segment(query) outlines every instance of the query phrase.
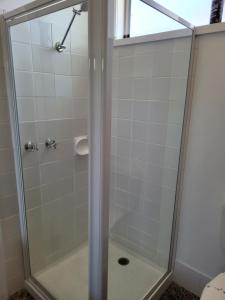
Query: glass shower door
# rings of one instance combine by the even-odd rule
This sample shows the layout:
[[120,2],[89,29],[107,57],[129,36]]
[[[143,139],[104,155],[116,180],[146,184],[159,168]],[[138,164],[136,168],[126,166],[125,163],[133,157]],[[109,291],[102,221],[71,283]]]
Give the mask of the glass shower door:
[[[153,2],[135,0],[130,3],[136,5],[135,9],[131,5],[131,33],[138,34],[139,31],[147,33],[148,27],[151,35],[115,41],[113,52],[113,88],[112,111],[111,152],[110,227],[109,238],[108,287],[108,299],[127,300],[148,299],[160,282],[171,274],[172,266],[172,254],[174,230],[177,182],[182,133],[192,39],[192,30],[178,23],[150,6]],[[144,12],[144,19],[139,15],[141,7]],[[164,30],[156,33],[157,29]]]
[[[12,26],[10,30],[11,36],[13,66],[15,77],[16,103],[18,110],[18,116],[26,215],[28,237],[30,276],[43,286],[48,292],[57,299],[88,299],[88,138],[88,108],[89,104],[88,95],[88,16],[87,3],[79,4]],[[57,51],[56,44],[61,42],[73,17],[74,18],[61,50]]]

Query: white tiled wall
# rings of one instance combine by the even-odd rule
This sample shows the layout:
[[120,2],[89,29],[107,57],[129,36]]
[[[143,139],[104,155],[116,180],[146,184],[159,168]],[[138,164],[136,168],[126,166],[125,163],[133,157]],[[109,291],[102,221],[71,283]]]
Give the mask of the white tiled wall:
[[186,91],[186,84],[188,72],[191,38],[188,37],[135,45],[115,47],[114,52],[112,123],[112,171],[110,223],[111,227],[111,237],[166,268],[169,251],[172,220],[179,154],[183,115]]
[[[16,80],[16,89],[20,127],[20,131],[26,199],[29,241],[32,271],[35,272],[71,251],[87,239],[87,157],[78,157],[73,155],[73,141],[74,137],[87,134],[88,96],[87,19],[87,13],[77,16],[66,41],[66,49],[63,53],[59,53],[53,48],[56,42],[61,41],[72,14],[72,9],[70,8],[64,11],[18,25],[12,28],[13,57]],[[38,144],[39,152],[27,153],[24,149],[24,144],[29,140]],[[57,150],[47,150],[44,143],[48,137],[55,139],[57,143]],[[79,32],[79,38],[73,31]]]

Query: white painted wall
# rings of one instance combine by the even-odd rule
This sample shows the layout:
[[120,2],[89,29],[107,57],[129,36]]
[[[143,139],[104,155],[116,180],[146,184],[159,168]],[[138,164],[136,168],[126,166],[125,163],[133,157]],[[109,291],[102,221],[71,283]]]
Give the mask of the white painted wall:
[[205,283],[212,277],[225,270],[225,252],[222,251],[221,244],[221,236],[225,231],[224,227],[221,231],[222,212],[222,208],[225,203],[225,138],[224,134],[225,130],[225,32],[204,35],[197,37],[196,54],[196,69],[194,75],[193,97],[192,112],[190,125],[184,181],[177,255],[176,274],[175,279],[179,283],[199,294]]
[[2,9],[8,11],[12,10],[19,7],[29,3],[33,1],[30,0],[0,0],[0,9]]

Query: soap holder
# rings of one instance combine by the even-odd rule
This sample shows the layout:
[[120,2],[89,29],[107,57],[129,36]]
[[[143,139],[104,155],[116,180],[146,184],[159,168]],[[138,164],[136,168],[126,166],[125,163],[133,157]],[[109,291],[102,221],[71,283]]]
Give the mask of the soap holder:
[[86,136],[79,136],[74,138],[74,155],[76,155],[83,156],[88,155],[89,151],[88,142],[88,137]]

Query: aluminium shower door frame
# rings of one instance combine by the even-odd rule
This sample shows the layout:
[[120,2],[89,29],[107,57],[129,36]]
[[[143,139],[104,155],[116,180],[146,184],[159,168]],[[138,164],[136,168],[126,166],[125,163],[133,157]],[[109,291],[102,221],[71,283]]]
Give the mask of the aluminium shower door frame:
[[[108,4],[113,5],[113,0],[89,0],[89,58],[90,86],[89,135],[91,151],[89,157],[89,240],[90,244],[89,257],[89,300],[107,300],[108,251],[108,230],[109,214],[110,150],[111,126],[110,122],[111,116],[111,55],[113,35],[109,25],[113,23],[112,15],[109,11],[115,11]],[[4,47],[4,58],[10,116],[10,120],[14,155],[21,230],[23,249],[26,283],[26,287],[40,300],[54,299],[44,287],[35,279],[31,275],[26,217],[22,161],[15,85],[10,34],[10,27],[80,3],[85,1],[79,0],[37,0],[2,16],[1,18],[2,32],[5,41]],[[171,280],[174,268],[177,233],[177,227],[179,216],[180,197],[185,153],[186,134],[188,127],[190,108],[190,96],[191,76],[193,61],[193,52],[190,61],[182,134],[182,140],[180,148],[180,155],[173,222],[173,228],[171,234],[171,244],[169,264],[167,272],[146,295],[144,299],[155,299]],[[162,13],[162,6],[158,6],[153,0],[140,0]],[[168,17],[176,18],[169,10],[164,11]],[[195,37],[193,33],[192,49]],[[189,22],[189,28],[193,30],[192,26]]]
[[[89,161],[89,300],[96,300],[107,299],[108,248],[109,195],[110,153],[111,119],[111,54],[113,39],[113,19],[110,13],[113,9],[112,5],[113,1],[97,0],[91,0],[89,3],[88,25],[89,47],[89,97],[91,105],[89,111],[89,144],[90,148]],[[25,285],[29,290],[37,299],[44,300],[55,299],[36,279],[32,277],[30,263],[28,234],[26,214],[21,148],[15,82],[10,34],[10,27],[84,2],[85,0],[37,0],[5,14],[1,18],[1,31],[2,37],[5,42],[3,45],[4,65],[10,116],[10,120],[16,177],[17,193],[18,197],[20,221],[25,275]]]

